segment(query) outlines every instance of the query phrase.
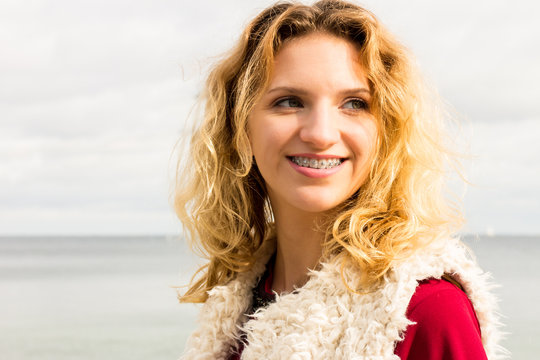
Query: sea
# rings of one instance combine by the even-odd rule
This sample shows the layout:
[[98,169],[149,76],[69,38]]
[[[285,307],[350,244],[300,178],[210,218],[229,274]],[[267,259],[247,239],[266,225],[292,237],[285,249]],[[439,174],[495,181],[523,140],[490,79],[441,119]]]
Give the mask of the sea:
[[[0,360],[36,360],[113,359],[118,360],[177,359],[182,352],[187,338],[195,326],[200,305],[180,304],[177,300],[177,291],[183,291],[194,272],[204,261],[193,255],[181,238],[172,236],[114,237],[93,236],[81,237],[0,237]],[[473,250],[481,267],[492,274],[493,281],[499,285],[494,291],[500,300],[500,309],[507,334],[503,344],[511,353],[511,359],[537,359],[540,349],[540,291],[538,282],[540,271],[540,236],[467,236],[463,239]]]

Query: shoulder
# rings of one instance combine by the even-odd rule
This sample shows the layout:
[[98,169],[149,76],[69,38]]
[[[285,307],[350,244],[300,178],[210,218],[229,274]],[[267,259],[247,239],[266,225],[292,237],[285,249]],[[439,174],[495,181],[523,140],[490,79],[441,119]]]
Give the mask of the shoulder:
[[475,319],[474,310],[472,304],[465,292],[460,289],[457,285],[443,279],[431,279],[420,281],[409,303],[407,311],[407,317],[414,321],[411,317],[422,319],[431,320],[433,315],[445,316],[450,312],[461,310],[467,313],[471,312]]
[[420,282],[408,305],[407,312],[407,318],[413,322],[405,331],[403,340],[397,344],[396,353],[403,359],[420,359],[424,358],[437,359],[449,358],[456,359],[487,359],[482,344],[479,324],[472,304],[466,294],[454,284],[448,281],[440,279],[429,279]]

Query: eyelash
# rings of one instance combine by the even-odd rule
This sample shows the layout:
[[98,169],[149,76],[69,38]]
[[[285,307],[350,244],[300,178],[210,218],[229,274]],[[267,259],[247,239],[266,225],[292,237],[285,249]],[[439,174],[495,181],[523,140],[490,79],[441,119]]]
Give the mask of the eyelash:
[[[349,110],[356,111],[369,110],[369,107],[368,102],[360,98],[351,98],[346,101],[341,107]],[[301,100],[295,97],[289,97],[280,98],[274,102],[273,107],[288,108],[303,108],[303,105]],[[349,107],[345,107],[345,103],[346,104],[353,102],[354,101],[359,102],[361,107],[357,108]],[[281,104],[286,101],[294,101],[298,102],[299,106],[285,106]]]
[[292,108],[294,107],[290,106],[286,106],[280,105],[282,103],[286,101],[290,101],[292,100],[296,101],[301,105],[298,107],[303,107],[302,103],[298,98],[294,97],[283,97],[285,98],[281,98],[275,101],[273,106],[275,107]]
[[[353,99],[348,99],[346,103],[344,104],[351,103],[354,101],[361,103],[359,108],[348,108],[348,109],[357,111],[364,110],[369,110],[369,106],[367,102],[365,100],[358,98],[351,98]],[[342,107],[344,107],[343,105]]]

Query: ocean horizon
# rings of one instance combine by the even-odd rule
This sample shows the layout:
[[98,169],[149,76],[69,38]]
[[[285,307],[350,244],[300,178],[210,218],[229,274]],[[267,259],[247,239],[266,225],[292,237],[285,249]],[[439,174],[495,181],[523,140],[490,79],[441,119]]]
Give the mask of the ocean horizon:
[[[180,236],[103,236],[32,236],[24,236],[0,236],[0,308],[2,312],[0,326],[0,353],[3,359],[11,360],[58,359],[177,359],[182,352],[187,338],[195,326],[199,305],[179,304],[177,300],[177,290],[182,291],[199,265],[205,262],[192,254]],[[537,256],[540,252],[540,236],[494,235],[465,235],[463,239],[473,251],[481,267],[492,274],[495,293],[499,299],[500,311],[507,335],[503,344],[512,354],[512,359],[535,359],[540,351],[540,344],[536,341],[540,334],[540,311],[536,305],[540,299],[540,291],[535,286],[540,267]]]

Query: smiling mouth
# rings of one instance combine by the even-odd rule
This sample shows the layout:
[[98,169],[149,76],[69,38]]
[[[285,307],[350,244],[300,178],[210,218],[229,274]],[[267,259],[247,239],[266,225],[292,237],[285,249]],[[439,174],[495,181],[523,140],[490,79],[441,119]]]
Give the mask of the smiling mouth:
[[317,159],[299,156],[289,156],[288,158],[294,163],[302,167],[317,169],[329,169],[334,168],[342,164],[345,159],[343,158],[337,158]]

